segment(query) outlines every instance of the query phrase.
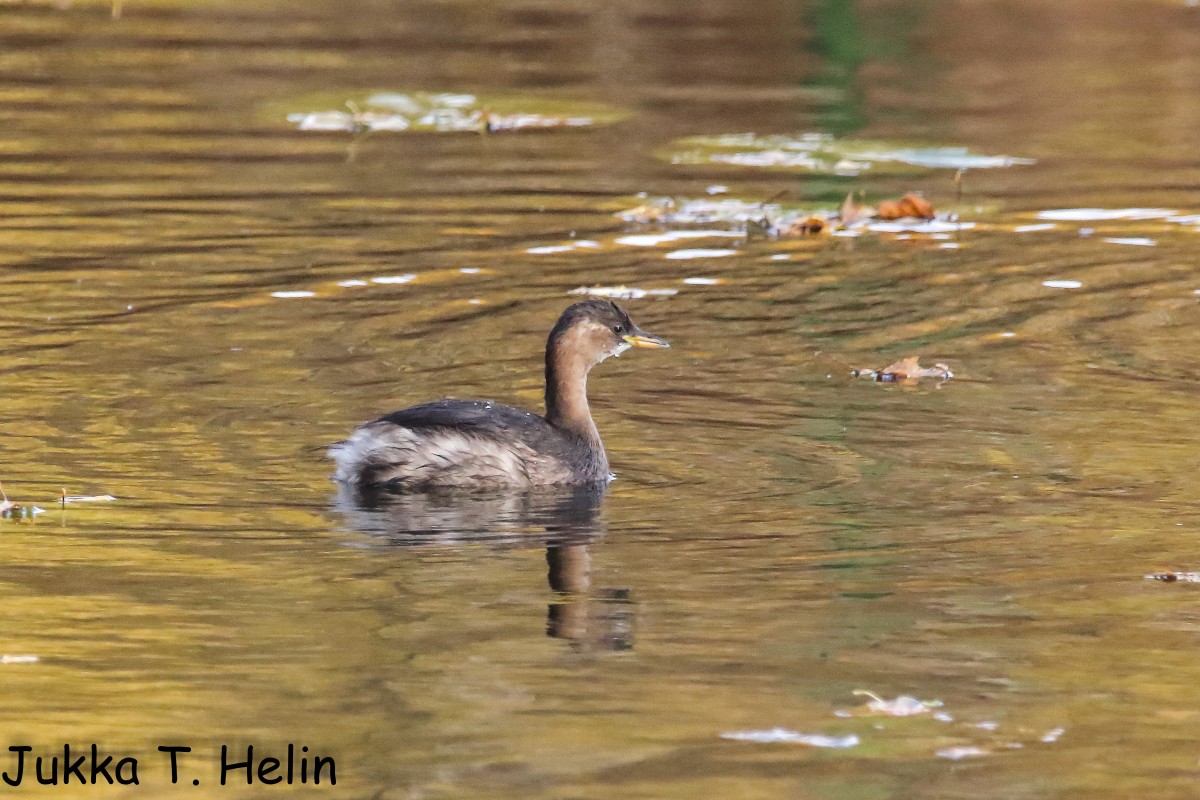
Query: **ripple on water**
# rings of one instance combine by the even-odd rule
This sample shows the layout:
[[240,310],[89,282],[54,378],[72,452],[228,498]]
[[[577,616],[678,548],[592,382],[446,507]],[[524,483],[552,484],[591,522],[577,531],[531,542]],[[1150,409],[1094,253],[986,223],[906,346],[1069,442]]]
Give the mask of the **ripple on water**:
[[1176,215],[1178,211],[1158,208],[1134,208],[1116,209],[1094,208],[1067,208],[1041,211],[1037,215],[1039,219],[1062,221],[1099,221],[1132,220],[1136,221],[1166,219]]
[[720,737],[727,740],[757,743],[778,743],[801,744],[819,748],[840,749],[850,749],[861,743],[859,737],[854,734],[835,736],[820,734],[805,734],[778,727],[765,730],[752,730],[721,733]]
[[654,234],[636,234],[621,236],[614,240],[615,244],[639,247],[652,247],[662,244],[675,242],[681,240],[703,238],[744,238],[744,231],[717,230],[698,230],[687,229],[683,230],[675,230]]
[[713,249],[697,248],[695,249],[685,249],[673,251],[666,254],[665,258],[671,260],[687,260],[711,258],[718,258],[736,255],[739,251],[731,249]]

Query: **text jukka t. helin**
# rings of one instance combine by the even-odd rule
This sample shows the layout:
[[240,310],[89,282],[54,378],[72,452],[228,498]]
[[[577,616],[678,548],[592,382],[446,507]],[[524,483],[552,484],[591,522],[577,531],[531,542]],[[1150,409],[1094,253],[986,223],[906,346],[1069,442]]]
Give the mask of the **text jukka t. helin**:
[[[46,752],[36,751],[30,745],[15,745],[8,748],[12,757],[7,768],[0,775],[0,780],[12,787],[34,784],[48,785],[97,784],[141,785],[139,757],[107,754],[96,744],[81,748],[65,744],[62,748]],[[220,747],[219,770],[215,776],[221,786],[232,784],[294,785],[299,784],[336,785],[336,766],[333,757],[310,754],[308,747],[288,744],[285,752],[265,756],[252,745],[235,751],[225,744]],[[163,745],[157,747],[163,766],[169,769],[170,783],[201,784],[191,746]]]

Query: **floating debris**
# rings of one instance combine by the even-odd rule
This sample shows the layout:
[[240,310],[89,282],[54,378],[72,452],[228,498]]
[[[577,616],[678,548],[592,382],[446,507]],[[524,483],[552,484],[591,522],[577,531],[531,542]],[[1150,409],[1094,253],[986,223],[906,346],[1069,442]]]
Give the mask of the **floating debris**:
[[397,285],[409,283],[417,277],[415,274],[402,274],[404,275],[373,277],[369,279],[371,283],[382,285]]
[[[28,519],[44,513],[45,510],[35,505],[21,504],[10,501],[5,493],[2,484],[0,487],[0,517],[12,520]],[[98,495],[67,495],[66,489],[62,489],[59,500],[63,508],[68,504],[98,502],[112,502],[118,498],[108,494]]]
[[282,299],[288,299],[309,298],[317,296],[315,291],[297,290],[295,291],[277,291],[271,293],[271,297]]
[[929,377],[936,378],[943,383],[953,378],[954,374],[946,364],[936,363],[933,368],[920,367],[918,356],[910,356],[892,364],[882,370],[864,369],[855,369],[850,371],[853,377],[863,377],[879,382],[901,382]]
[[377,92],[349,97],[327,94],[287,104],[293,108],[297,105],[326,106],[317,110],[286,112],[286,119],[300,131],[361,133],[384,132],[494,133],[535,129],[579,128],[615,122],[625,115],[610,108],[598,105],[524,97],[478,96],[471,94],[427,92]]
[[747,236],[756,232],[780,238],[811,237],[827,234],[856,236],[863,230],[887,233],[916,233],[934,235],[954,233],[976,227],[975,223],[958,221],[953,215],[938,216],[930,203],[917,193],[909,193],[896,200],[884,201],[876,208],[856,203],[850,193],[838,210],[815,210],[807,208],[788,208],[777,202],[750,202],[731,198],[715,200],[705,199],[688,200],[668,198],[655,198],[616,214],[618,218],[631,223],[679,226],[712,225],[728,226],[730,230],[685,228],[654,234],[632,234],[618,238],[616,243],[640,246],[652,246],[679,239],[712,236]]
[[895,172],[913,168],[958,170],[1000,168],[1037,163],[1033,159],[973,154],[963,147],[914,147],[869,140],[839,139],[827,134],[817,133],[761,136],[751,133],[695,136],[676,140],[675,149],[666,156],[674,164],[723,164],[747,167],[796,169],[851,177],[866,172]]
[[1077,289],[1083,286],[1082,282],[1077,280],[1061,279],[1044,280],[1041,284],[1045,287],[1052,288]]
[[645,224],[650,224],[662,221],[674,212],[674,202],[669,198],[656,198],[656,199],[624,211],[618,212],[614,215],[627,222]]
[[848,192],[838,212],[839,221],[842,227],[847,227],[861,221],[865,221],[877,215],[877,210],[855,202],[853,198],[853,192]]
[[698,277],[688,277],[681,280],[684,284],[693,285],[717,285],[723,282],[720,278]]
[[759,743],[789,743],[802,744],[820,748],[847,749],[858,745],[860,741],[856,735],[850,734],[843,736],[831,736],[816,734],[805,734],[777,727],[766,730],[756,730],[721,733],[719,737],[729,740]]
[[83,496],[81,495],[64,495],[61,500],[63,504],[79,503],[102,502],[111,502],[116,500],[117,498],[111,495],[106,494],[102,495]]
[[[935,215],[932,205],[922,196],[914,193],[904,194],[898,201],[884,201],[879,204],[877,214],[880,219],[889,221],[910,218],[929,220],[934,219]],[[847,206],[843,205],[843,210]]]
[[45,513],[43,509],[36,506],[20,504],[9,500],[1,483],[0,486],[0,517],[11,520],[18,521],[35,517],[40,514]]
[[942,706],[942,701],[923,701],[910,696],[902,695],[891,700],[887,700],[867,690],[856,690],[852,693],[857,696],[865,696],[871,699],[858,710],[860,714],[872,714],[899,717],[903,717],[927,714],[933,710]]
[[483,113],[484,129],[488,132],[510,131],[534,128],[556,128],[589,127],[596,124],[592,117],[561,117],[545,116],[529,113],[504,115]]
[[586,287],[580,287],[570,291],[569,295],[581,295],[601,297],[616,299],[641,299],[647,297],[664,296],[673,296],[679,293],[677,289],[642,289],[623,285],[607,287],[602,286]]
[[328,111],[287,114],[287,120],[295,124],[299,131],[332,132],[403,131],[411,128],[411,123],[401,115],[366,111]]
[[935,755],[938,757],[953,760],[962,760],[968,758],[986,755],[990,752],[980,747],[972,746],[955,746],[936,751]]
[[36,506],[10,503],[0,511],[0,517],[11,520],[18,521],[24,519],[30,519],[46,512],[45,510]]
[[714,223],[743,226],[748,223],[759,223],[778,215],[782,210],[781,205],[773,203],[751,202],[730,198],[716,200],[698,199],[677,201],[673,198],[661,197],[652,199],[634,208],[618,212],[614,215],[626,222],[645,224],[659,223],[681,225],[698,225]]
[[1149,574],[1144,577],[1148,580],[1153,580],[1170,583],[1173,582],[1179,582],[1200,583],[1200,573],[1196,572],[1162,572]]
[[1041,742],[1046,743],[1053,743],[1058,741],[1061,736],[1065,733],[1065,728],[1059,727],[1051,730],[1044,734],[1040,739]]
[[802,218],[798,218],[777,230],[777,235],[784,237],[803,237],[816,236],[831,230],[830,221],[820,216],[812,215]]

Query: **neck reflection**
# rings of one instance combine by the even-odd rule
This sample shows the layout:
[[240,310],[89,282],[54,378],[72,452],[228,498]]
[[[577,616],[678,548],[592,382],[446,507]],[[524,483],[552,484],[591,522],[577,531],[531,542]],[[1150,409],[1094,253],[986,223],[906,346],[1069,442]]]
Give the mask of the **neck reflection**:
[[473,548],[483,545],[500,549],[545,546],[549,589],[556,595],[547,608],[546,635],[568,641],[578,651],[622,651],[632,649],[635,611],[629,588],[591,588],[591,547],[606,533],[601,511],[607,487],[603,483],[578,486],[544,487],[532,491],[477,494],[451,491],[362,497],[345,491],[339,494],[334,506],[350,528],[369,536],[373,545],[388,548],[426,547]]

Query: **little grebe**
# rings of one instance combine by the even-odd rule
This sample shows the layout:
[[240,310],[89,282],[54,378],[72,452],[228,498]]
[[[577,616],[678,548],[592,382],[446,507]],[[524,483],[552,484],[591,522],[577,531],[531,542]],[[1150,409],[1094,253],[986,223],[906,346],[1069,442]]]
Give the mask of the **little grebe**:
[[358,427],[346,440],[332,445],[328,454],[336,463],[335,480],[362,491],[421,491],[442,487],[491,488],[603,482],[610,478],[607,457],[590,413],[586,392],[587,374],[594,365],[631,347],[666,348],[668,341],[640,329],[619,306],[606,300],[588,299],[566,308],[548,337],[545,359],[545,416],[490,401],[446,399],[407,408]]

